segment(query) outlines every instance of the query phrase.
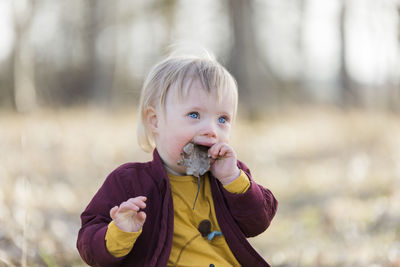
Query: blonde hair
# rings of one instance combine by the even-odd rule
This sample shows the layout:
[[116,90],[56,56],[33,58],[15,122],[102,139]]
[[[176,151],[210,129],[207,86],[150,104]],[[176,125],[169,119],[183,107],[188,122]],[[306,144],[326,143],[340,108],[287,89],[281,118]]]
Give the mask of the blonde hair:
[[179,97],[185,96],[190,89],[190,82],[196,79],[201,82],[203,90],[216,95],[217,101],[221,101],[223,97],[230,93],[233,98],[234,108],[233,121],[236,115],[238,96],[237,87],[237,83],[230,73],[220,64],[216,61],[214,57],[207,53],[205,56],[184,56],[171,56],[165,59],[154,66],[148,75],[144,83],[141,94],[139,108],[139,119],[137,131],[138,142],[141,148],[147,152],[151,152],[155,147],[155,141],[151,130],[146,127],[146,111],[150,106],[157,110],[161,110],[165,113],[165,102],[167,93],[171,87],[177,88]]

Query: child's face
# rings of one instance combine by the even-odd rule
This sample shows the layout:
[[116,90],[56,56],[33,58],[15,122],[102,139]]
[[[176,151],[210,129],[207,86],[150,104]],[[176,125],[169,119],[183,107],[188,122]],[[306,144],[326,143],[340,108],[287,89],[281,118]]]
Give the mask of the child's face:
[[174,87],[170,89],[166,96],[166,101],[165,114],[157,113],[158,122],[155,137],[157,149],[167,168],[171,172],[177,174],[185,174],[185,168],[177,163],[181,158],[181,154],[185,145],[192,141],[197,144],[203,145],[209,147],[220,142],[229,142],[229,137],[234,111],[234,100],[230,95],[224,96],[218,102],[215,93],[209,93],[203,89],[201,83],[194,80],[187,95],[179,99],[177,91]]

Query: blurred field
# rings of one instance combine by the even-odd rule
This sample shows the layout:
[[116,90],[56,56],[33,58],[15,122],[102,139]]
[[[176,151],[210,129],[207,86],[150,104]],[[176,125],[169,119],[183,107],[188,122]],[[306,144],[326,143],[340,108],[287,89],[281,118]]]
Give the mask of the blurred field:
[[[362,111],[344,111],[322,108],[310,108],[284,111],[266,115],[259,121],[251,122],[240,119],[236,123],[232,138],[232,142],[239,156],[251,169],[256,180],[273,191],[280,203],[278,213],[270,227],[265,233],[250,240],[260,253],[274,266],[400,266],[400,117],[386,113]],[[136,141],[136,115],[134,110],[107,112],[95,109],[43,111],[28,115],[0,112],[0,266],[84,266],[75,247],[77,233],[80,226],[79,216],[107,175],[116,167],[128,161],[146,161],[150,159],[150,155],[140,151]]]

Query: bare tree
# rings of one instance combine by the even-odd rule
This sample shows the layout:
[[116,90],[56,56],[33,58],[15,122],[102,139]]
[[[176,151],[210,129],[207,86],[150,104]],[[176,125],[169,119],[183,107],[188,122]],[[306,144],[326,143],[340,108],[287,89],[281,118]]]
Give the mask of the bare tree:
[[237,80],[239,87],[239,92],[248,112],[249,117],[254,117],[262,109],[276,101],[276,82],[270,70],[260,55],[253,24],[252,15],[253,1],[228,0],[228,12],[232,26],[233,36],[233,40],[228,67]]
[[[306,60],[304,41],[305,31],[306,15],[305,10],[308,3],[307,0],[298,0],[297,4],[297,8],[299,13],[299,21],[297,25],[297,34],[295,42],[296,42],[297,53],[300,63],[303,64]],[[310,102],[312,97],[309,92],[305,89],[306,87],[305,75],[302,73],[299,78],[297,78],[295,86],[296,94],[296,100],[300,102]]]
[[[399,81],[398,79],[395,81],[391,80],[389,85],[389,92],[390,92],[388,97],[387,102],[389,109],[398,112],[400,112],[400,92]],[[400,3],[397,7],[397,15],[398,19],[397,26],[397,30],[398,50],[400,47]]]
[[172,32],[174,28],[175,23],[175,19],[177,8],[177,0],[162,0],[158,5],[159,10],[162,15],[162,17],[165,22],[164,24],[166,33],[166,39],[165,39],[163,47],[166,47],[172,43]]
[[[109,105],[112,96],[111,92],[113,85],[113,79],[115,60],[116,49],[115,36],[115,27],[108,28],[108,32],[104,33],[104,30],[115,22],[116,5],[112,2],[106,1],[91,0],[86,6],[87,22],[85,44],[87,51],[88,58],[87,67],[88,74],[87,81],[90,99],[89,102],[92,102],[98,105]],[[101,39],[102,43],[99,47],[99,40],[100,34],[108,34],[107,39],[103,38]],[[108,57],[105,59],[104,54],[113,55]]]
[[13,53],[13,65],[14,101],[15,107],[18,112],[27,112],[33,110],[37,105],[37,95],[35,86],[34,53],[29,34],[31,22],[34,15],[35,5],[35,0],[20,0],[18,1],[13,1],[15,37],[15,43]]
[[341,93],[341,103],[346,107],[355,105],[359,105],[359,93],[357,92],[357,88],[355,88],[354,84],[348,70],[348,63],[347,61],[348,55],[346,31],[347,27],[347,11],[346,0],[342,0],[339,21],[340,43],[340,61],[339,82]]

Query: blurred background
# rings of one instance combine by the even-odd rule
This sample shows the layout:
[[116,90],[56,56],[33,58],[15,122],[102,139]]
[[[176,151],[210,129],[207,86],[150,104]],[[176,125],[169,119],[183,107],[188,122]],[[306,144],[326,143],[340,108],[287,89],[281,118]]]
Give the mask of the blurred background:
[[400,0],[224,0],[220,1],[138,0],[85,0],[56,1],[46,0],[0,0],[0,266],[84,266],[75,247],[80,221],[79,216],[109,173],[124,162],[150,160],[152,156],[141,151],[136,142],[137,105],[143,80],[152,66],[175,49],[182,47],[201,52],[204,48],[214,53],[218,59],[238,80],[240,97],[239,116],[232,133],[232,142],[240,159],[250,167],[256,181],[272,190],[280,203],[278,212],[268,231],[250,241],[272,266],[400,266]]

